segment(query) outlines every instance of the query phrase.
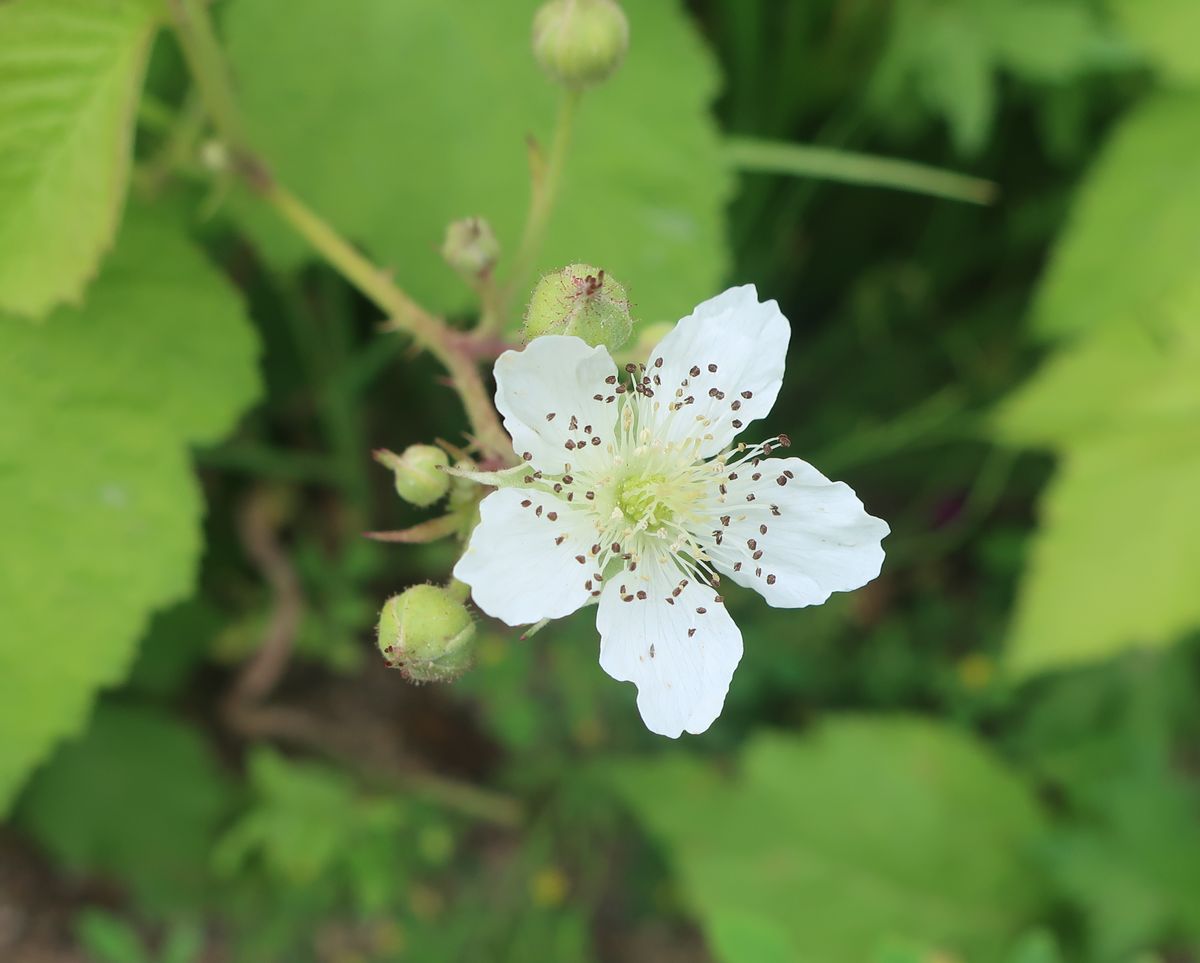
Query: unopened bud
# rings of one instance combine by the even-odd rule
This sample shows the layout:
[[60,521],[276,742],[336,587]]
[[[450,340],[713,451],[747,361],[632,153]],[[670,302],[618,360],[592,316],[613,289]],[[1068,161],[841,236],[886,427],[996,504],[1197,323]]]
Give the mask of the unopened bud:
[[613,73],[623,60],[629,44],[629,25],[623,10],[614,0],[549,0],[535,14],[533,26],[533,52],[538,63],[551,78],[567,87],[579,89],[600,83]]
[[470,217],[449,223],[441,250],[443,259],[459,273],[469,277],[481,277],[490,272],[500,255],[500,246],[490,225],[484,218]]
[[448,458],[440,449],[429,445],[411,445],[400,455],[385,449],[379,449],[373,453],[376,461],[388,468],[394,473],[395,489],[401,498],[417,507],[428,507],[442,498],[449,488],[449,477],[440,469],[448,464]]
[[602,270],[586,264],[572,264],[555,273],[544,276],[535,287],[526,314],[524,330],[526,340],[547,334],[574,335],[593,346],[602,345],[611,350],[619,348],[628,338],[633,328],[625,288]]
[[450,682],[460,677],[471,667],[474,651],[475,623],[465,606],[446,589],[435,585],[414,585],[386,602],[380,614],[377,633],[378,646],[389,666],[400,670],[408,680],[418,682]]

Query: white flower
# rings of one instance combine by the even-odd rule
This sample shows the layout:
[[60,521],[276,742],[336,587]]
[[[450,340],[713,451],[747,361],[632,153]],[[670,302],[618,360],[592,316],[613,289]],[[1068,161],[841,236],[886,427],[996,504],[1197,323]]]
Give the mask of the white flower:
[[481,520],[455,570],[483,611],[513,626],[566,616],[588,603],[597,601],[601,667],[613,678],[637,685],[639,710],[648,729],[672,737],[705,731],[720,713],[743,641],[720,596],[720,575],[759,592],[772,606],[799,607],[823,603],[832,592],[856,589],[879,574],[888,525],[869,515],[848,485],[831,481],[801,459],[766,457],[789,443],[785,435],[751,446],[733,442],[745,425],[768,414],[781,387],[790,328],[774,300],[759,304],[755,287],[747,284],[701,304],[660,342],[645,365],[628,365],[621,374],[607,351],[570,336],[536,338],[522,351],[506,351],[495,364],[497,406],[525,464],[520,487],[502,487],[481,503]]

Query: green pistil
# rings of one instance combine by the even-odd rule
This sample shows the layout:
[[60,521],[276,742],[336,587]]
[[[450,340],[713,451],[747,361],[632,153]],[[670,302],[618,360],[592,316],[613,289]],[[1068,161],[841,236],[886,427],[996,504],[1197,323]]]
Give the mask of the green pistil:
[[651,532],[659,529],[674,521],[674,512],[664,503],[662,495],[669,484],[665,476],[658,475],[646,477],[632,477],[622,483],[615,503],[624,517],[634,525]]

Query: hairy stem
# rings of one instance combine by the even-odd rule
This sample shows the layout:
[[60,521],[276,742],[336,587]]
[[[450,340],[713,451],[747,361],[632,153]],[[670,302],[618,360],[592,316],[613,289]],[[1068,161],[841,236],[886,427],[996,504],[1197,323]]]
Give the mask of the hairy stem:
[[247,138],[221,50],[202,0],[170,0],[176,31],[210,119],[230,149],[234,171],[344,277],[388,315],[390,328],[407,332],[443,364],[462,399],[476,439],[485,454],[505,459],[511,456],[511,447],[474,362],[456,347],[451,330],[412,299],[394,281],[274,178],[265,163],[254,153]]

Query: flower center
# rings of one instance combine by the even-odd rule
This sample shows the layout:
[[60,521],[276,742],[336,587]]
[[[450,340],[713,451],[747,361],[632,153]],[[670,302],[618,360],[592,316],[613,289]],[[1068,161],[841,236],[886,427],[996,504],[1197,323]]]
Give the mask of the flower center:
[[661,474],[648,476],[635,475],[625,479],[620,485],[615,504],[626,520],[638,530],[652,532],[659,530],[675,520],[675,513],[666,499],[672,487],[669,478]]

